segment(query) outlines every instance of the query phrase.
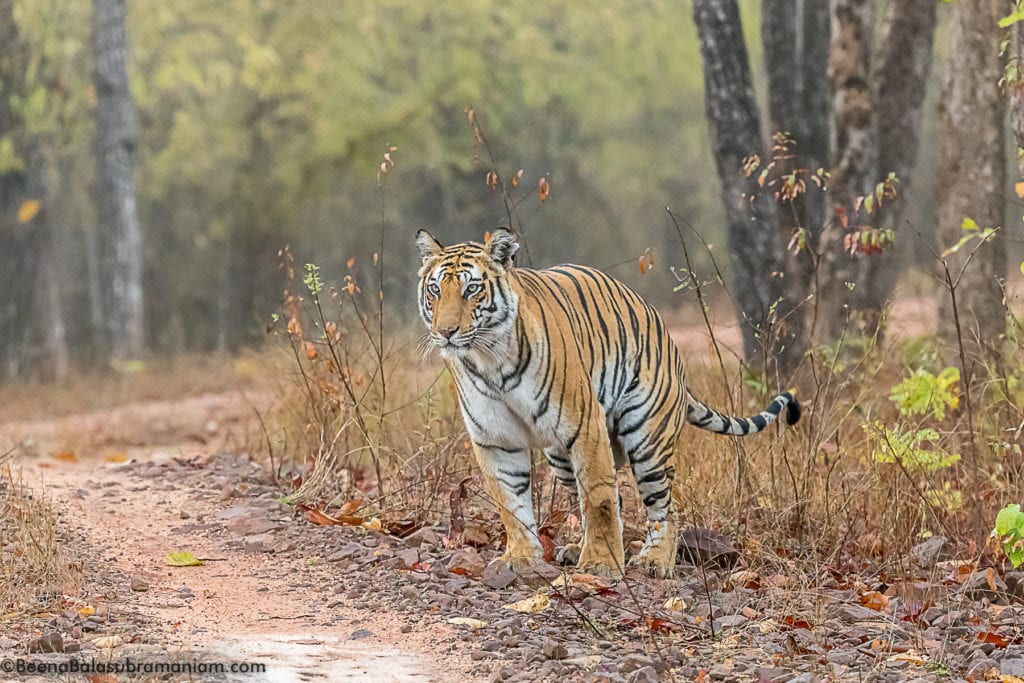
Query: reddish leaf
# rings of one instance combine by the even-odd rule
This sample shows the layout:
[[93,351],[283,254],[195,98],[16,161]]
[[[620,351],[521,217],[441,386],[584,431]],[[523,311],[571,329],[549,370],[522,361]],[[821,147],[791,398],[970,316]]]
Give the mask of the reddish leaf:
[[978,642],[993,644],[995,647],[1004,648],[1008,646],[1012,641],[1008,638],[997,633],[989,631],[983,631],[978,633],[977,638]]
[[345,516],[352,515],[363,505],[363,499],[359,498],[355,498],[344,504],[339,511],[339,515]]
[[553,562],[555,558],[556,545],[552,536],[547,533],[542,529],[539,535],[539,540],[543,550],[543,558],[545,562]]
[[835,214],[844,229],[848,229],[848,218],[847,211],[845,206],[840,205],[835,208]]
[[810,623],[802,619],[800,619],[792,615],[786,615],[781,621],[784,630],[800,629],[809,630],[812,628]]
[[538,184],[539,196],[540,199],[543,203],[548,198],[550,191],[550,183],[546,177],[541,177]]

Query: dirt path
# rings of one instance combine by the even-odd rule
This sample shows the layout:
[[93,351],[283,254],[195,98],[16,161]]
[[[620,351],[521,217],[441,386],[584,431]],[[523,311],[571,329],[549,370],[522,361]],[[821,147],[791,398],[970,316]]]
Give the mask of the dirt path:
[[[472,680],[465,654],[439,651],[438,643],[451,639],[452,629],[443,624],[406,626],[408,620],[386,612],[354,608],[339,598],[351,582],[338,565],[321,561],[331,542],[329,531],[295,523],[293,509],[276,501],[280,493],[260,481],[258,466],[237,455],[220,454],[216,444],[239,441],[232,427],[241,427],[252,410],[238,396],[206,396],[175,402],[161,402],[53,420],[0,425],[0,438],[21,442],[34,438],[36,455],[20,459],[27,479],[50,497],[79,548],[85,570],[80,602],[97,610],[92,620],[74,619],[64,637],[66,651],[81,647],[83,654],[104,654],[102,645],[124,641],[112,649],[113,659],[267,665],[264,675],[220,675],[217,680],[379,680],[383,681]],[[169,567],[164,558],[173,551],[186,551],[206,560],[203,566]],[[145,428],[162,443],[140,443],[138,436]],[[51,454],[64,450],[63,461]]]

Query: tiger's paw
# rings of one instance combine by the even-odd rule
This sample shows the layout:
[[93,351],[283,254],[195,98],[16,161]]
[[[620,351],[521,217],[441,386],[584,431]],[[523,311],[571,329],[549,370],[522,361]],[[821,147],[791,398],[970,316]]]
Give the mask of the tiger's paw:
[[653,553],[640,553],[629,559],[629,566],[641,568],[646,573],[654,578],[665,579],[674,577],[674,561],[666,563],[665,558],[656,558],[652,557]]
[[584,546],[577,563],[577,571],[607,578],[618,579],[622,577],[625,565],[621,557],[617,557],[611,553],[601,554],[590,552]]
[[555,556],[555,563],[561,566],[577,566],[582,552],[582,547],[574,543],[570,543],[557,549]]
[[543,561],[540,552],[515,552],[511,549],[508,549],[497,559],[502,562],[510,569],[518,573],[528,569]]

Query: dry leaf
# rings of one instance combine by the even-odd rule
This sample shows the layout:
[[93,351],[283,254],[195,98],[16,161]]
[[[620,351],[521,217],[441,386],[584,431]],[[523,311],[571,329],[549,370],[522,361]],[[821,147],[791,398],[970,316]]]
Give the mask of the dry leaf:
[[79,461],[75,452],[70,450],[63,450],[53,454],[53,458],[60,461],[65,462],[74,463]]
[[539,196],[540,199],[543,203],[548,198],[550,191],[550,183],[546,177],[541,177],[538,184]]
[[19,207],[17,214],[17,219],[19,223],[26,223],[32,220],[39,212],[41,208],[41,201],[33,199],[23,201]]
[[685,602],[680,596],[675,596],[667,599],[663,606],[664,609],[676,611],[683,611],[687,607]]
[[881,611],[885,609],[889,602],[888,597],[877,591],[870,591],[861,595],[860,601],[863,606],[876,611]]
[[503,606],[503,609],[509,609],[523,613],[527,613],[538,612],[547,609],[550,605],[550,597],[546,594],[540,593],[528,598],[512,603]]
[[111,635],[109,636],[103,636],[91,641],[97,648],[106,649],[112,649],[125,643],[122,637],[118,635]]
[[179,551],[168,554],[165,558],[165,564],[178,567],[193,566],[199,566],[204,564],[202,560],[195,558],[192,553],[185,551]]

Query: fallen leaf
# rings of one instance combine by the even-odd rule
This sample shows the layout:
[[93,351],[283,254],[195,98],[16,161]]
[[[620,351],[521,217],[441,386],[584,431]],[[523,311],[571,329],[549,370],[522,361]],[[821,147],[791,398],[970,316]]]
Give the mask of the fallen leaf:
[[17,214],[17,218],[18,222],[23,224],[32,220],[39,212],[41,208],[41,204],[40,200],[32,199],[23,201],[19,207]]
[[792,615],[788,615],[782,618],[782,624],[790,629],[798,629],[811,630],[811,624],[805,620],[800,619]]
[[78,609],[77,612],[80,617],[85,618],[94,615],[96,611],[94,607],[90,606],[85,606]]
[[106,649],[112,649],[125,643],[122,637],[118,635],[111,635],[109,636],[103,636],[92,641],[91,641],[97,648]]
[[680,596],[675,596],[667,599],[663,606],[664,609],[676,611],[682,611],[687,608],[685,602]]
[[862,594],[860,600],[862,605],[870,609],[877,611],[881,611],[885,609],[889,602],[889,599],[883,594],[877,591],[870,591]]
[[382,521],[378,518],[372,518],[372,519],[364,521],[360,526],[370,531],[380,531],[382,527]]
[[178,567],[193,566],[198,566],[204,564],[202,560],[195,558],[191,552],[183,551],[169,553],[165,558],[165,564]]
[[73,463],[78,462],[78,458],[75,452],[70,450],[63,450],[53,454],[53,458],[60,461],[65,462]]
[[454,617],[447,620],[451,624],[468,626],[475,629],[484,627],[488,625],[488,622],[477,619],[465,617]]
[[546,594],[540,593],[528,598],[512,603],[503,606],[503,609],[509,609],[523,613],[529,613],[542,611],[546,609],[550,606],[550,597]]
[[106,455],[105,460],[109,463],[122,463],[126,462],[128,458],[127,453],[123,452],[115,452]]
[[1010,639],[997,633],[989,631],[982,631],[977,634],[976,640],[979,642],[991,644],[999,648],[1006,648],[1011,643]]
[[339,515],[344,516],[354,515],[357,511],[363,505],[364,501],[362,498],[355,498],[345,503],[339,510]]

